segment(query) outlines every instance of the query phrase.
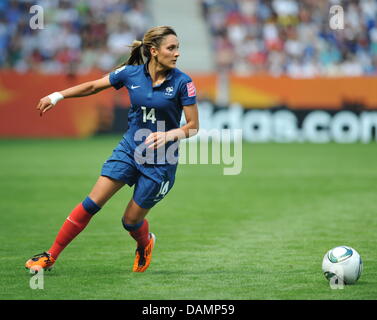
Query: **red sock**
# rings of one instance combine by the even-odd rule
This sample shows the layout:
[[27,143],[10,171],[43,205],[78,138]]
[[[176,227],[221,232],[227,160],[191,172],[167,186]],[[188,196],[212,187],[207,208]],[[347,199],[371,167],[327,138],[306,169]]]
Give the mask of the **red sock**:
[[52,246],[48,251],[54,259],[57,259],[59,255],[68,244],[86,227],[93,215],[87,212],[83,206],[81,202],[80,204],[76,206],[69,216],[67,218],[60,230]]
[[145,218],[144,221],[141,227],[135,231],[132,231],[128,233],[137,241],[137,246],[139,247],[143,247],[143,248],[147,246],[149,242],[149,225],[147,220]]

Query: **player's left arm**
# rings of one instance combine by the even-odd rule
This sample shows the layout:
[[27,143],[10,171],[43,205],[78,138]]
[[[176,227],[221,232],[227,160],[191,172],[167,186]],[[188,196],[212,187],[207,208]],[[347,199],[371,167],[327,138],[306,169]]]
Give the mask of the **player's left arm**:
[[176,141],[182,139],[188,138],[192,136],[196,135],[199,129],[199,120],[198,109],[196,104],[192,104],[194,105],[183,106],[183,110],[185,115],[186,123],[186,124],[179,128],[171,130],[167,132],[166,133],[166,140],[169,141]]
[[196,135],[199,129],[199,118],[197,104],[190,105],[184,106],[183,105],[183,109],[186,120],[186,124],[179,128],[175,129],[165,132],[156,132],[152,133],[146,138],[145,142],[148,146],[148,148],[153,148],[157,149],[165,144],[170,141],[176,141],[190,137]]

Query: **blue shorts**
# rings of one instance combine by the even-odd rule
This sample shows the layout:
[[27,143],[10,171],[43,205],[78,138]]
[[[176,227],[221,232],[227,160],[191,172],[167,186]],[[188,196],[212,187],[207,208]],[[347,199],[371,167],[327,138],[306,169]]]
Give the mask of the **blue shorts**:
[[164,165],[140,164],[135,161],[132,153],[128,151],[122,140],[113,151],[112,155],[107,159],[102,168],[101,172],[101,176],[106,176],[116,180],[122,181],[131,186],[135,185],[133,196],[133,200],[141,207],[147,209],[151,208],[166,196],[173,186],[175,180],[175,176],[177,165]]

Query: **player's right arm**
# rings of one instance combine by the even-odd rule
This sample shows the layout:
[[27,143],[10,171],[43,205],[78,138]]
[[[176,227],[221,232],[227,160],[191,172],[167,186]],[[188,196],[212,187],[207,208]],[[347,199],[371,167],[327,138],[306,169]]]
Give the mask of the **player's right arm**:
[[83,83],[78,85],[53,94],[56,97],[58,97],[57,101],[50,95],[42,98],[37,105],[37,109],[40,110],[40,116],[42,116],[45,112],[49,110],[61,99],[65,98],[82,97],[95,94],[99,92],[112,86],[110,82],[109,75],[106,75],[105,77],[96,80]]

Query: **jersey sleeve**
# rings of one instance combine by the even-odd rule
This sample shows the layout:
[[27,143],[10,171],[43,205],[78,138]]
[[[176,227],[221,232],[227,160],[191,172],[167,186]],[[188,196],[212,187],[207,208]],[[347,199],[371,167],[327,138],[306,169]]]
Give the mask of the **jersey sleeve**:
[[109,78],[109,80],[112,86],[117,90],[124,86],[126,75],[127,75],[126,66],[123,66],[110,73]]
[[180,89],[180,102],[182,106],[184,106],[191,105],[196,103],[196,89],[194,84],[191,78],[186,78],[183,82]]

